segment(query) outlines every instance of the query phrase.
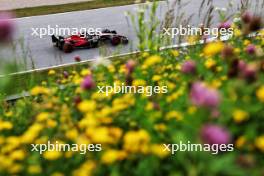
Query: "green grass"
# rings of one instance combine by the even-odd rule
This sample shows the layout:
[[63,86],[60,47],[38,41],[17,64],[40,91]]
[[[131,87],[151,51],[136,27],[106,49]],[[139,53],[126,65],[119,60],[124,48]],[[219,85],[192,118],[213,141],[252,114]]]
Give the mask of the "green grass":
[[24,17],[31,16],[42,15],[58,13],[67,12],[84,10],[102,8],[106,7],[119,6],[133,4],[135,4],[135,0],[128,0],[124,1],[118,0],[95,0],[93,1],[83,2],[66,4],[58,5],[42,6],[38,7],[34,7],[18,9],[14,10],[15,13],[17,17]]

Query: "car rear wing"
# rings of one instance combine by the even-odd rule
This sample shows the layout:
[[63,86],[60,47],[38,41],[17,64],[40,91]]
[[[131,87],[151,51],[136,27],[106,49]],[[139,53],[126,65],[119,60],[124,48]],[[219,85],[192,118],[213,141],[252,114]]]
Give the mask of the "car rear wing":
[[52,38],[52,42],[55,43],[59,41],[59,39],[54,35],[52,35],[51,38]]

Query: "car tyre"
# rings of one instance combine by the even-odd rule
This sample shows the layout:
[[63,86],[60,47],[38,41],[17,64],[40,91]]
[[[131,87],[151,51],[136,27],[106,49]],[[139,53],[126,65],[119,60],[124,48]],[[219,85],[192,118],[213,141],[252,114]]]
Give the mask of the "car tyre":
[[91,48],[97,48],[98,46],[98,42],[92,42],[91,44]]
[[57,47],[61,50],[63,50],[64,44],[63,42],[57,41],[56,46],[57,44]]
[[71,53],[73,50],[74,49],[72,44],[68,43],[65,43],[63,47],[63,51],[66,53]]
[[128,38],[124,37],[122,39],[122,44],[128,44],[129,42]]
[[115,36],[111,38],[111,43],[113,46],[117,46],[118,45],[122,42],[121,41],[120,37],[116,36]]

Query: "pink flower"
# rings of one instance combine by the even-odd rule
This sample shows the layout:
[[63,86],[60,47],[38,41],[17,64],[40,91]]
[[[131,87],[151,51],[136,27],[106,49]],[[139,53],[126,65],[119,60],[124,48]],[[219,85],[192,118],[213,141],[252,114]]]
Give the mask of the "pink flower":
[[63,75],[66,80],[69,76],[69,73],[67,71],[63,71]]
[[126,64],[126,67],[128,74],[131,74],[134,70],[136,63],[134,60],[128,60]]
[[220,126],[212,124],[207,124],[202,127],[200,132],[201,138],[204,143],[212,145],[213,144],[218,144],[218,145],[222,144],[226,144],[230,143],[231,139],[230,133],[224,128]]
[[255,54],[256,50],[256,46],[252,44],[251,44],[247,46],[246,51],[248,54]]
[[0,43],[8,42],[13,39],[12,38],[14,31],[14,22],[12,20],[12,15],[9,13],[0,13]]
[[215,108],[219,105],[220,101],[220,96],[217,90],[212,88],[207,87],[206,85],[200,82],[195,82],[192,86],[190,94],[190,98],[193,104],[200,107],[204,107]]
[[76,62],[80,62],[81,61],[81,57],[78,55],[77,54],[74,58],[74,59]]
[[82,88],[86,90],[89,89],[93,88],[95,85],[95,84],[91,75],[89,75],[85,77],[81,85]]
[[242,76],[246,81],[251,82],[255,81],[257,78],[257,68],[253,65],[248,64],[241,70]]
[[246,61],[240,60],[239,59],[238,66],[239,70],[244,70],[247,66],[248,65],[244,62]]
[[222,22],[218,27],[220,29],[224,28],[225,29],[229,29],[231,26],[231,22],[227,21],[226,22]]
[[189,61],[186,61],[182,64],[181,69],[182,72],[185,73],[195,73],[196,69],[196,65],[195,61],[191,60],[187,60]]
[[248,11],[243,13],[241,18],[244,23],[249,23],[252,19],[253,15],[249,12]]

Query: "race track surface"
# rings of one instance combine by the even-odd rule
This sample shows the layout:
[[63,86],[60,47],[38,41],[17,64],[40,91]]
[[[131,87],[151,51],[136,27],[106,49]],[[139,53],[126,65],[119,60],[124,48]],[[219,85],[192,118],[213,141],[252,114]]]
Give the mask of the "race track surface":
[[[83,60],[87,60],[97,58],[100,56],[109,56],[114,54],[112,53],[127,53],[136,50],[138,41],[132,24],[129,18],[124,14],[129,11],[134,15],[137,10],[139,5],[126,5],[128,6],[115,7],[73,12],[57,14],[19,18],[15,19],[17,29],[15,37],[16,43],[16,48],[10,49],[6,47],[5,49],[0,51],[0,58],[10,59],[11,58],[15,58],[20,62],[27,61],[27,69],[32,69],[33,64],[35,68],[41,68],[75,62],[74,61],[74,56],[79,55]],[[115,47],[108,45],[101,47],[102,48],[76,50],[70,54],[66,54],[56,48],[52,45],[50,36],[45,36],[41,38],[32,35],[32,28],[44,28],[49,25],[54,26],[74,28],[90,27],[95,28],[108,28],[128,37],[130,39],[130,43],[125,46]],[[191,0],[189,4],[183,9],[187,15],[194,14],[192,20],[192,24],[199,24],[198,9],[202,0]],[[156,17],[163,18],[165,13],[168,9],[166,2],[160,2]],[[215,4],[219,7],[227,7],[229,0],[218,0]]]

